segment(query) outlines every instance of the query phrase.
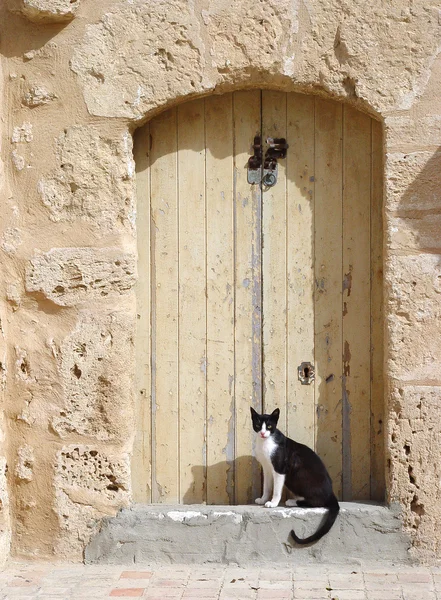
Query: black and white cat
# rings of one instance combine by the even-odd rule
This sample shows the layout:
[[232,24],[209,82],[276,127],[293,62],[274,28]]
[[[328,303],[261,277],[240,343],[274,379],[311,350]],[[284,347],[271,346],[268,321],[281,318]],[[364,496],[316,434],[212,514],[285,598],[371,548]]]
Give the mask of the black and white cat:
[[307,446],[296,442],[287,437],[276,428],[280,413],[279,409],[275,409],[270,415],[265,414],[259,415],[251,406],[251,413],[254,430],[257,434],[256,447],[256,456],[262,466],[264,477],[263,495],[255,500],[256,503],[270,507],[277,507],[280,501],[284,484],[298,500],[287,500],[286,505],[291,506],[296,505],[302,507],[324,507],[329,509],[326,518],[316,532],[312,535],[303,539],[297,537],[294,531],[290,531],[293,538],[298,544],[307,544],[318,540],[330,530],[336,519],[340,509],[338,501],[333,492],[331,479],[322,461],[316,453]]

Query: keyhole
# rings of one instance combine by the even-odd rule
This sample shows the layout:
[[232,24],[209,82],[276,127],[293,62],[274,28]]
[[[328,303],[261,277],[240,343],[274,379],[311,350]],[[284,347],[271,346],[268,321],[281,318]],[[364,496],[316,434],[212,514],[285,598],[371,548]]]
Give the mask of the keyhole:
[[306,379],[310,377],[309,376],[310,371],[309,367],[305,367],[304,370],[304,376]]

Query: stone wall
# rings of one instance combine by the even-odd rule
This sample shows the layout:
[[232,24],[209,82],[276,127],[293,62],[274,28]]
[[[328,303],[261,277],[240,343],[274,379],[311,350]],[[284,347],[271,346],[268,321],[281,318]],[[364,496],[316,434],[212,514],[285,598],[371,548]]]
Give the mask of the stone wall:
[[[441,554],[439,460],[441,441],[438,414],[441,403],[441,308],[440,164],[441,120],[441,12],[421,0],[381,3],[328,0],[236,0],[233,11],[230,0],[7,0],[0,9],[2,66],[4,83],[2,111],[4,178],[1,189],[3,212],[0,235],[2,286],[1,375],[5,378],[4,423],[8,444],[8,486],[11,503],[13,552],[17,555],[79,559],[101,516],[112,514],[131,502],[129,457],[133,443],[135,297],[133,287],[136,280],[136,220],[132,132],[164,107],[198,96],[247,87],[267,87],[318,94],[348,102],[385,122],[385,188],[386,394],[389,498],[402,503],[405,527],[411,531],[416,555],[428,560]],[[0,445],[0,537],[7,505]]]

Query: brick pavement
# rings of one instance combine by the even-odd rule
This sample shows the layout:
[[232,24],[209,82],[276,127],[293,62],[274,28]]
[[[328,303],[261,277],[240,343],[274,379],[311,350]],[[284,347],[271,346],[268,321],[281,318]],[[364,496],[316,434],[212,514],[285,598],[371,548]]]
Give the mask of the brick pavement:
[[327,565],[295,566],[288,568],[241,568],[221,565],[197,566],[136,567],[67,565],[10,562],[0,574],[0,600],[95,600],[117,598],[140,598],[151,600],[279,600],[287,599],[314,600],[441,600],[441,567],[424,567],[384,566],[370,567]]

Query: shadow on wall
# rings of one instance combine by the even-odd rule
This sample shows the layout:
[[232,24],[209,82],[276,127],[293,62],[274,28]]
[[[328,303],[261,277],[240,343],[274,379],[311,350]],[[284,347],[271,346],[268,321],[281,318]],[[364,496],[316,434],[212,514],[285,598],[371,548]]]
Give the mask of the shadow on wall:
[[1,54],[7,58],[20,57],[30,52],[37,52],[60,33],[65,27],[69,25],[69,22],[57,23],[46,23],[41,26],[36,25],[23,16],[13,11],[19,11],[20,0],[8,0],[5,2],[0,3],[0,23],[5,24],[2,28],[1,43]]
[[[261,478],[261,469],[257,460],[252,456],[241,456],[231,461],[219,462],[208,466],[200,465],[192,466],[191,471],[193,479],[192,483],[182,498],[183,504],[197,504],[205,501],[208,505],[238,504],[252,504],[256,498],[261,495],[262,489],[260,484]],[[254,476],[248,476],[246,481],[240,481],[237,477],[237,473],[248,473]],[[223,500],[227,489],[228,501]]]

